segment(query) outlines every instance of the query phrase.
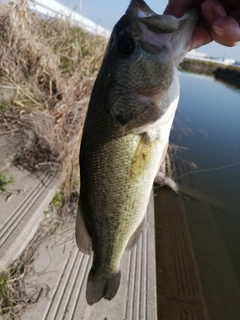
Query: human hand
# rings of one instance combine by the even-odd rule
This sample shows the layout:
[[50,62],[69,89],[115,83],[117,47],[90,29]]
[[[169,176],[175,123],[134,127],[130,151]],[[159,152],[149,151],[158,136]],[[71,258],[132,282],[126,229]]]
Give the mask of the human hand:
[[166,8],[165,13],[174,15],[178,17],[182,16],[188,9],[194,6],[201,8],[202,15],[195,29],[193,34],[192,41],[190,49],[196,48],[206,44],[214,40],[220,44],[227,46],[233,46],[237,44],[240,40],[240,0],[178,0],[169,0],[168,6]]

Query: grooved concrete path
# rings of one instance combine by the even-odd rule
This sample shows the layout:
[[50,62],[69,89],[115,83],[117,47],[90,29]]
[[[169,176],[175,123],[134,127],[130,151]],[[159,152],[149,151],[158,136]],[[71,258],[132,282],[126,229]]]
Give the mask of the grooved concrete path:
[[62,319],[69,320],[85,319],[94,320],[98,319],[107,320],[123,319],[142,320],[146,319],[157,320],[156,281],[155,254],[155,240],[154,219],[153,196],[148,207],[147,216],[143,233],[137,245],[133,250],[124,254],[121,265],[122,276],[119,290],[115,298],[111,302],[102,300],[91,307],[87,305],[85,297],[87,275],[90,269],[92,262],[90,257],[79,252],[78,248],[76,247],[74,233],[74,224],[72,227],[70,233],[64,234],[59,233],[54,237],[43,243],[38,250],[37,257],[31,266],[31,270],[25,279],[25,283],[29,294],[35,297],[36,303],[31,310],[29,310],[21,316],[21,320],[30,320],[34,319],[49,320],[58,320]]
[[15,181],[6,187],[6,192],[1,192],[0,197],[0,272],[4,271],[21,253],[34,235],[40,223],[44,217],[44,213],[57,191],[59,186],[58,179],[46,173],[39,174],[35,176],[26,170],[16,168],[16,167],[11,166],[3,171],[8,180],[11,175],[12,175]]

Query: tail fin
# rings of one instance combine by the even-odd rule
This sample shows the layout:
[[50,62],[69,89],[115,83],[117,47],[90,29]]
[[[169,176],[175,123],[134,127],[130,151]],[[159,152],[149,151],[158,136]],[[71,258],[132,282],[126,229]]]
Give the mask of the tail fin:
[[90,306],[97,302],[103,298],[107,299],[108,300],[112,300],[116,294],[118,290],[120,282],[121,277],[121,273],[120,271],[117,273],[105,275],[98,274],[98,276],[91,268],[88,278],[86,296],[87,302]]

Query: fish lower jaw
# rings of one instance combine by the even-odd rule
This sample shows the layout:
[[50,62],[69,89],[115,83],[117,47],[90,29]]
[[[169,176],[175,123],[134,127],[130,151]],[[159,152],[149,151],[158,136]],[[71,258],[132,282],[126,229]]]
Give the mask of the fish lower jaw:
[[161,127],[163,132],[166,131],[170,131],[175,113],[176,111],[179,99],[179,97],[176,97],[172,102],[168,108],[168,110],[158,119],[156,121],[147,123],[139,127],[134,128],[132,129],[132,133],[138,135],[154,130],[160,127]]
[[140,100],[148,98],[150,100],[156,100],[160,99],[163,94],[162,95],[162,90],[163,84],[161,83],[157,85],[150,88],[139,90],[134,90],[130,91],[132,95],[133,94],[134,95]]

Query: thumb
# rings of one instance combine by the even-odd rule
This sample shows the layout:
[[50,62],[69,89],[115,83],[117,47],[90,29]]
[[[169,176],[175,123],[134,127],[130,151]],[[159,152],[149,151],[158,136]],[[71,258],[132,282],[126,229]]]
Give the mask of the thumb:
[[229,16],[224,16],[226,17],[221,17],[216,20],[215,21],[212,26],[212,30],[211,34],[214,40],[223,45],[228,46],[233,46],[237,44],[240,40],[240,27],[237,21],[233,18]]

